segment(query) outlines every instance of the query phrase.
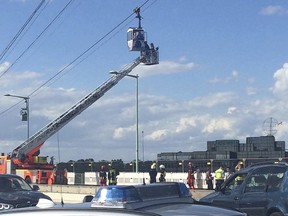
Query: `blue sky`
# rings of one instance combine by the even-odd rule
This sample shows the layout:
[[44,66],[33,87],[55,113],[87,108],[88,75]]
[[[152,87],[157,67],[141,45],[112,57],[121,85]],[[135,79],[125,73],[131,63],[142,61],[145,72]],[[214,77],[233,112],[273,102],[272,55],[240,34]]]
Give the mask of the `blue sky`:
[[[160,64],[156,66],[139,66],[130,74],[139,74],[139,156],[143,158],[142,145],[144,145],[144,159],[154,160],[160,152],[171,152],[206,150],[207,140],[238,139],[244,143],[246,137],[266,135],[264,121],[272,117],[280,123],[275,134],[276,139],[287,141],[287,127],[288,51],[287,37],[288,2],[283,0],[266,1],[190,0],[167,1],[163,0],[150,0],[142,8],[142,25],[148,33],[148,43],[152,42],[160,48]],[[81,54],[131,14],[134,8],[147,2],[143,0],[102,1],[98,0],[73,0],[58,19],[42,35],[41,33],[70,0],[59,1],[47,0],[41,8],[33,22],[4,58],[0,62],[0,75],[12,64],[12,67],[0,79],[0,137],[1,152],[9,153],[25,140],[27,135],[27,122],[21,122],[20,109],[25,106],[24,102],[6,112],[6,110],[20,101],[16,98],[2,96],[8,93],[18,95],[27,96],[66,66],[72,65],[49,84],[30,97],[30,133],[35,133],[109,78],[109,70],[119,70],[139,56],[137,52],[129,52],[127,48],[126,33],[128,27],[138,26],[138,21],[133,16],[78,61],[72,62]],[[58,132],[62,161],[92,158],[99,160],[122,159],[128,162],[135,159],[135,94],[136,80],[128,77],[122,80],[102,98]],[[37,0],[3,0],[0,7],[1,19],[0,51],[2,52],[41,1]],[[58,142],[56,135],[47,140],[41,150],[41,155],[54,156],[58,159]],[[39,38],[23,56],[19,57],[23,52],[38,36]]]

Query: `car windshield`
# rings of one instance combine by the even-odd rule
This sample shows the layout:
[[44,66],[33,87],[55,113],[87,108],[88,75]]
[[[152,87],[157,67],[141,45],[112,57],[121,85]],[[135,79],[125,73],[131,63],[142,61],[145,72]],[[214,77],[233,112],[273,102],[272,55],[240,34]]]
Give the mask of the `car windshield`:
[[11,176],[7,177],[6,176],[4,177],[0,177],[0,192],[9,192],[13,191],[28,190],[32,190],[32,188],[23,180],[19,178]]

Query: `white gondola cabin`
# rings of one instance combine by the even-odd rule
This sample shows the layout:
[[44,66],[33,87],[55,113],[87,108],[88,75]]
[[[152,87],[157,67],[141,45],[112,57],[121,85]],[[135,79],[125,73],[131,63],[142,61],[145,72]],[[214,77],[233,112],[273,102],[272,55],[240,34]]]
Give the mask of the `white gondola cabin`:
[[141,26],[141,20],[142,18],[140,14],[140,8],[138,8],[134,9],[134,11],[137,15],[136,17],[139,21],[138,28],[134,27],[130,27],[127,32],[127,40],[129,51],[140,51],[143,63],[147,65],[150,65],[159,64],[159,54],[158,47],[154,48],[154,46],[152,42],[149,47],[149,44],[148,46],[146,33],[144,30]]
[[146,39],[146,33],[143,28],[129,28],[127,32],[127,40],[129,51],[141,51],[145,49]]

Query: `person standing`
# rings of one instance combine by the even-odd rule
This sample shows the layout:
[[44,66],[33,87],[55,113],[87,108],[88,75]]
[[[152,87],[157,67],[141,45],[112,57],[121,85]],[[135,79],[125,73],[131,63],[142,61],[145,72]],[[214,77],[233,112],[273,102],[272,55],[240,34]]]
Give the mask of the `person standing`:
[[165,176],[166,178],[166,172],[165,167],[162,163],[159,167],[160,169],[160,173],[159,182],[165,182],[166,180]]
[[196,168],[195,174],[194,177],[196,174],[196,184],[198,189],[202,188],[203,187],[202,182],[201,178],[202,180],[202,174],[199,168]]
[[233,173],[230,168],[231,167],[227,167],[226,170],[226,171],[224,175],[224,181],[226,181]]
[[156,169],[156,163],[155,160],[151,166],[151,168],[149,172],[150,179],[150,183],[155,183],[156,181],[157,172]]
[[240,171],[243,167],[243,162],[242,161],[238,161],[237,165],[235,167],[235,172]]
[[208,168],[206,172],[206,183],[208,187],[206,188],[209,190],[213,190],[213,178],[210,168]]
[[188,172],[187,183],[189,187],[189,189],[195,189],[194,185],[195,179],[195,175],[194,177],[195,171],[192,165],[192,162],[189,162],[188,165]]
[[224,172],[223,167],[221,164],[220,166],[215,172],[216,188],[218,190],[220,189],[222,184],[224,181]]
[[112,166],[110,170],[108,172],[108,179],[109,185],[117,185],[117,176],[119,175],[119,171]]
[[105,170],[105,166],[102,165],[100,168],[99,177],[100,175],[100,186],[106,186],[107,184],[107,174]]

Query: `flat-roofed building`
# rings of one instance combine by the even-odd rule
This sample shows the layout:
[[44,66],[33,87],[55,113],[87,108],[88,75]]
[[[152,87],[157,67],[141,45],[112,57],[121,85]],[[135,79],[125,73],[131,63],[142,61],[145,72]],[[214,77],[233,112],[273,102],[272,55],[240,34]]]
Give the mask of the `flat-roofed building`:
[[207,141],[207,151],[181,152],[163,152],[157,155],[157,160],[163,164],[165,164],[165,162],[169,162],[168,169],[170,166],[171,170],[176,167],[178,171],[180,163],[182,167],[182,170],[186,171],[186,166],[190,160],[195,166],[202,169],[207,169],[207,165],[214,164],[214,168],[221,165],[229,166],[234,168],[234,167],[239,160],[241,160],[248,165],[248,162],[253,163],[261,160],[276,159],[280,160],[286,157],[285,146],[285,141],[276,141],[274,136],[261,136],[259,137],[246,137],[246,143],[242,143],[238,140],[230,139],[232,140],[223,140]]

